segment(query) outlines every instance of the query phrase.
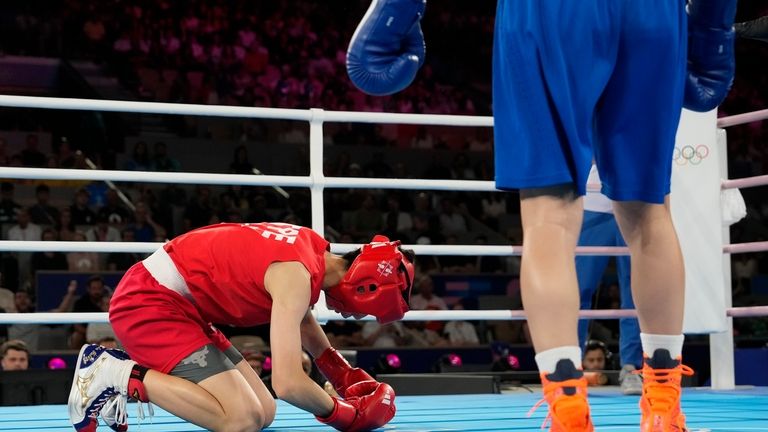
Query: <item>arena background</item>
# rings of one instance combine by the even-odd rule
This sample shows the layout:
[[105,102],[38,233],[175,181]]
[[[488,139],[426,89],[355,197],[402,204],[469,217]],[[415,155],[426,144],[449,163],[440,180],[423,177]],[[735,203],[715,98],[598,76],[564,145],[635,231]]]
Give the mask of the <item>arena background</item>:
[[[490,115],[490,57],[495,3],[448,1],[430,5],[423,24],[428,46],[427,62],[412,86],[397,95],[382,98],[363,95],[350,84],[344,72],[344,55],[349,37],[368,3],[357,1],[295,2],[201,1],[7,1],[0,13],[0,90],[1,94],[287,108],[322,108],[328,110],[477,115]],[[266,175],[308,175],[309,135],[306,122],[211,117],[3,108],[0,112],[0,166],[253,174],[253,168]],[[58,240],[80,240],[79,232],[98,241],[160,241],[212,222],[272,220],[311,225],[309,190],[301,188],[243,187],[120,182],[114,185],[132,203],[128,205],[104,182],[7,179],[3,183],[0,216],[3,241],[16,224],[19,209],[26,206],[42,229],[51,228]],[[325,190],[325,235],[335,243],[360,243],[377,231],[413,244],[520,244],[521,237],[516,194],[434,191],[418,192],[362,188]],[[489,128],[331,123],[324,128],[325,176],[349,177],[493,180],[492,135]],[[443,340],[396,342],[394,347],[379,348],[356,333],[363,324],[329,324],[339,343],[356,352],[359,365],[375,370],[387,354],[399,354],[404,372],[442,371],[447,354],[458,354],[467,365],[489,365],[505,351],[519,359],[518,381],[535,382],[533,354],[524,324],[518,321],[473,321],[480,343],[458,346]],[[0,298],[5,312],[14,311],[13,292],[28,291],[38,312],[58,308],[71,280],[78,280],[78,295],[83,295],[90,276],[99,275],[112,288],[128,264],[142,257],[137,255],[64,253],[64,260],[42,259],[38,253],[2,252],[1,286],[12,293]],[[420,286],[429,285],[450,307],[458,303],[468,309],[520,309],[518,277],[519,257],[419,256]],[[740,39],[737,44],[737,75],[732,92],[716,114],[720,117],[765,108],[768,94],[764,65],[768,44]],[[736,384],[768,385],[765,369],[768,319],[757,317],[734,320]],[[727,129],[728,178],[751,177],[768,171],[767,122],[756,122]],[[768,261],[764,253],[732,255],[733,306],[768,305]],[[32,369],[45,370],[53,357],[72,363],[74,355],[70,325],[41,326],[33,338]],[[748,216],[729,229],[731,243],[767,239],[765,187],[743,189]],[[709,337],[690,334],[685,345],[685,360],[697,371],[694,384],[707,385],[709,378]],[[265,328],[225,329],[229,336],[239,336],[246,349],[268,352],[269,334]],[[595,298],[595,308],[616,308],[615,269],[610,267]],[[618,326],[615,320],[595,320],[590,333],[616,351]],[[759,1],[740,1],[737,20],[753,19],[768,12]],[[40,184],[49,186],[51,212],[35,212]],[[721,323],[706,320],[698,325],[721,329]],[[92,231],[103,220],[112,230]],[[78,195],[88,198],[86,208],[76,202]],[[428,329],[441,330],[438,323],[425,323]]]

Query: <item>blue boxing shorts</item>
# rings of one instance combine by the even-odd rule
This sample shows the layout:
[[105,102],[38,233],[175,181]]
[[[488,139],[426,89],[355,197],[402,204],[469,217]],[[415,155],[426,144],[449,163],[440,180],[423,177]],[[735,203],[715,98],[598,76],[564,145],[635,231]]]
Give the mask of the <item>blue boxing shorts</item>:
[[603,184],[602,192],[613,200],[661,203],[669,192],[673,149],[682,106],[687,48],[687,19],[684,0],[498,0],[493,57],[493,95],[496,185],[500,189],[526,189],[572,183],[580,195],[584,195],[592,158],[596,161]]

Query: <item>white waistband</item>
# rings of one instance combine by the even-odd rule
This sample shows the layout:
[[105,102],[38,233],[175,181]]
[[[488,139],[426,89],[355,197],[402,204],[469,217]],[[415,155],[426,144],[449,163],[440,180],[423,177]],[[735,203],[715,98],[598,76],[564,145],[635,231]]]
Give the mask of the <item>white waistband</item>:
[[171,290],[176,292],[191,301],[194,301],[188,286],[176,267],[173,261],[163,247],[162,247],[143,260],[143,264],[150,274],[163,286]]

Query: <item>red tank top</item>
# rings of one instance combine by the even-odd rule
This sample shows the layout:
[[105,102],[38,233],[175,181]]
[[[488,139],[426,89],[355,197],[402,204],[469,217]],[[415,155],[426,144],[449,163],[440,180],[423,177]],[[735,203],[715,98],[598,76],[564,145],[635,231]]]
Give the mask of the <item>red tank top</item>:
[[188,286],[192,299],[204,319],[216,323],[237,326],[250,326],[267,323],[270,319],[272,300],[264,285],[264,275],[269,265],[275,262],[297,261],[303,264],[311,275],[311,295],[310,306],[317,302],[322,285],[325,270],[324,255],[330,244],[319,235],[309,228],[283,223],[232,224],[226,223],[201,228],[182,235],[165,244],[165,249]]

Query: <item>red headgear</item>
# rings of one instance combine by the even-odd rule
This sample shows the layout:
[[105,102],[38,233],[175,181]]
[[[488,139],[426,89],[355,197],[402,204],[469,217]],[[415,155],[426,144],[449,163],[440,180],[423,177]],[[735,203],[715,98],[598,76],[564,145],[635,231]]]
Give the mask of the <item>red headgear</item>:
[[382,324],[401,319],[409,309],[409,302],[414,276],[414,266],[398,249],[399,241],[390,241],[386,236],[376,235],[370,243],[362,246],[361,252],[351,265],[340,283],[326,290],[326,302],[330,308],[342,313],[373,315]]

